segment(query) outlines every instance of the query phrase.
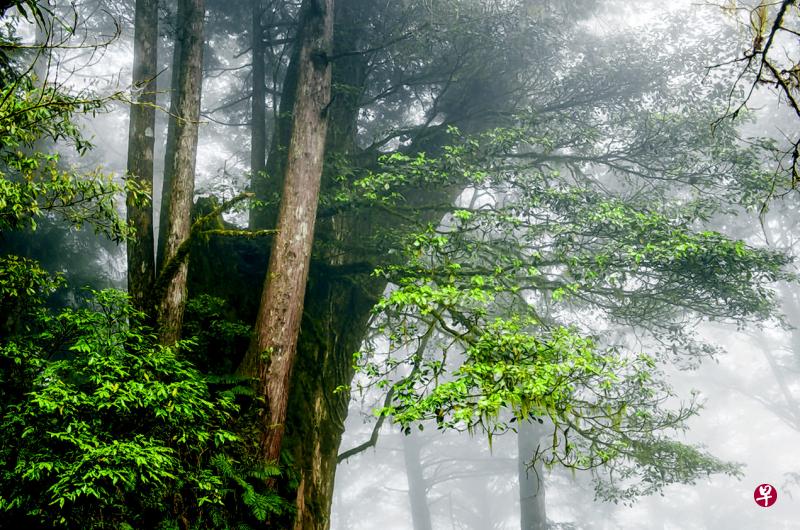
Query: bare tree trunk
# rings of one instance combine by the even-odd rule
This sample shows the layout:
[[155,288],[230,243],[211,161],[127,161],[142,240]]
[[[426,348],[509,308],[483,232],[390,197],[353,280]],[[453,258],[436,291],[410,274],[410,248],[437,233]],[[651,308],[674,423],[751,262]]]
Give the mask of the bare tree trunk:
[[156,261],[156,271],[161,271],[164,264],[164,256],[166,247],[169,207],[172,183],[173,161],[175,157],[178,104],[178,95],[180,83],[181,51],[181,22],[176,12],[174,23],[174,40],[171,73],[169,114],[162,180],[162,189],[159,213],[159,220],[158,241]]
[[[177,99],[177,117],[175,136],[176,146],[174,156],[171,161],[172,181],[170,186],[167,225],[160,228],[166,231],[166,238],[162,274],[171,269],[170,262],[178,256],[178,249],[189,238],[193,197],[202,79],[204,0],[179,0],[178,9],[180,62],[179,83],[175,95]],[[169,344],[179,339],[186,297],[187,263],[184,259],[164,281],[164,290],[160,294],[159,315],[159,337],[162,343]]]
[[432,525],[430,511],[427,501],[427,490],[420,457],[421,449],[418,435],[413,432],[409,435],[403,436],[403,451],[409,491],[408,490],[413,526],[413,530],[432,530]]
[[800,299],[796,293],[786,288],[783,295],[784,306],[784,310],[789,319],[789,321],[794,327],[791,332],[791,341],[790,346],[791,352],[796,360],[800,361]]
[[262,17],[262,0],[252,0],[252,70],[253,84],[251,108],[251,186],[257,197],[262,198],[266,196],[266,177],[265,173],[266,165],[266,109],[265,48],[263,36]]
[[331,74],[329,60],[333,30],[333,0],[305,0],[302,7],[301,23],[302,43],[300,54],[298,85],[295,101],[293,124],[278,222],[278,233],[274,239],[253,339],[240,369],[240,373],[258,377],[258,390],[266,399],[268,414],[262,414],[262,437],[260,443],[263,459],[278,460],[284,432],[291,374],[295,360],[310,260],[324,155],[327,126],[326,109],[330,98]]
[[[293,47],[286,73],[283,80],[281,95],[272,135],[269,151],[265,166],[265,175],[262,179],[254,176],[253,185],[253,190],[258,200],[268,199],[270,191],[280,188],[283,181],[286,164],[287,152],[293,125],[293,115],[298,83],[300,58],[302,42],[298,36],[297,43]],[[276,220],[275,209],[257,206],[251,210],[249,225],[251,229],[267,229],[274,228]]]
[[[135,23],[132,105],[130,111],[127,166],[129,178],[135,179],[140,186],[153,192],[154,141],[158,31],[158,0],[136,0]],[[148,312],[152,311],[152,289],[155,278],[153,219],[152,201],[145,205],[135,204],[129,196],[126,202],[128,220],[136,230],[136,239],[127,243],[127,267],[128,290],[135,308]]]
[[532,467],[531,462],[536,449],[539,445],[543,433],[538,423],[537,425],[523,420],[519,425],[518,440],[518,466],[521,530],[547,530],[545,495],[544,471],[541,461],[536,462]]

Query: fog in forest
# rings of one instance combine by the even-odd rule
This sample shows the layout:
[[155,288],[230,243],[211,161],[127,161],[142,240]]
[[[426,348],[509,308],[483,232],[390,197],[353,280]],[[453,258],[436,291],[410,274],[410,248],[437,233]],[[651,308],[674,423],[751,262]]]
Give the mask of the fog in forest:
[[[800,126],[800,6],[795,2],[472,0],[161,0],[0,1],[0,133],[3,137],[0,200],[0,389],[2,425],[0,527],[386,529],[800,529],[800,290],[797,282]],[[65,281],[55,288],[31,279],[25,295],[14,256],[31,259]],[[93,184],[76,192],[45,170],[50,162],[35,153],[57,153],[55,166]],[[90,334],[103,326],[73,307],[111,313],[116,304],[126,308],[107,326],[130,335]],[[764,508],[753,493],[764,483],[775,487],[778,501]],[[79,362],[82,355],[114,360],[128,351],[130,367]],[[105,302],[90,290],[129,290],[131,300]],[[135,360],[168,351],[168,359],[145,369]],[[125,174],[142,186],[143,200],[125,186]],[[109,176],[108,189],[94,187],[96,171]],[[307,235],[307,252],[291,246]]]

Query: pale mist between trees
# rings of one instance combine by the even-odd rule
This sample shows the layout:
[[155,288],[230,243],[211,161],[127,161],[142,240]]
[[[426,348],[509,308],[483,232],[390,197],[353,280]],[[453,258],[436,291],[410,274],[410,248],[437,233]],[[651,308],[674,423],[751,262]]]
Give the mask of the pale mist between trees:
[[796,0],[710,2],[499,0],[0,0],[0,528],[200,529],[205,528],[336,529],[793,529],[800,521],[800,290],[797,274],[800,168],[800,6]]

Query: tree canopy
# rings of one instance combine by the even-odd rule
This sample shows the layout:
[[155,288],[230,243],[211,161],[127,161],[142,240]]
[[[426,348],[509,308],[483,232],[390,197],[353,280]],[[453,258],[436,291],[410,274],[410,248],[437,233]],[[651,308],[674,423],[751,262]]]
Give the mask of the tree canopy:
[[[774,193],[773,139],[744,139],[745,114],[730,110],[731,89],[746,78],[700,73],[737,45],[736,34],[679,12],[645,32],[608,32],[596,20],[617,2],[438,0],[430,2],[253,1],[245,5],[186,0],[160,7],[146,0],[88,3],[135,22],[133,94],[104,96],[42,76],[42,60],[70,43],[23,43],[16,29],[23,19],[50,30],[63,5],[43,7],[34,1],[0,3],[0,102],[0,236],[29,238],[35,248],[41,224],[65,233],[87,226],[100,236],[128,246],[128,291],[91,290],[70,307],[54,307],[47,297],[66,283],[58,273],[9,244],[0,260],[0,510],[16,523],[68,527],[226,528],[232,525],[328,528],[336,464],[373,444],[386,418],[408,433],[431,428],[480,434],[491,444],[502,434],[538,432],[534,451],[519,461],[592,473],[598,499],[627,502],[716,473],[737,475],[741,468],[680,437],[703,404],[698,394],[676,395],[665,374],[665,365],[694,366],[718,351],[697,332],[698,322],[743,326],[781,320],[775,285],[796,282],[788,253],[726,232],[719,221],[761,210]],[[78,121],[99,112],[120,113],[120,101],[131,107],[126,177],[66,165],[60,151],[83,155],[93,149]],[[757,69],[755,83],[778,83],[792,102],[791,71],[777,67],[769,52],[774,33],[792,31],[788,2],[751,11],[761,21],[744,70]],[[340,447],[351,391],[367,387],[384,394],[372,440],[348,452]],[[232,166],[250,181],[222,197],[196,197],[222,187],[220,179],[201,187],[206,141],[220,151],[246,146],[251,167]],[[168,106],[152,91],[167,48],[173,67]],[[249,220],[222,215],[247,202]],[[88,22],[89,31],[103,32],[103,22]],[[128,219],[117,208],[126,199]]]

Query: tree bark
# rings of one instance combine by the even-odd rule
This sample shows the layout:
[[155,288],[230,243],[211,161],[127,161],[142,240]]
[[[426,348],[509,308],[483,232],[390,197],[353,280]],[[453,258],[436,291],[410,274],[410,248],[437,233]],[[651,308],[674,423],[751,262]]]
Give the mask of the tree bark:
[[373,308],[385,285],[381,279],[367,278],[333,277],[328,270],[320,268],[312,272],[298,347],[298,357],[292,384],[285,445],[290,452],[299,481],[296,497],[296,511],[293,530],[328,530],[330,523],[330,514],[338,455],[350,398],[350,385],[354,375],[353,354],[360,346]]
[[[296,362],[291,380],[284,447],[290,452],[298,478],[294,530],[328,530],[337,459],[346,416],[353,376],[353,353],[358,350],[368,329],[371,310],[385,289],[385,280],[369,276],[334,276],[322,266],[311,269],[303,315]],[[370,55],[349,53],[364,47],[360,40],[367,37],[371,10],[381,10],[381,4],[366,0],[336,3],[336,38],[333,69],[334,89],[341,87],[329,109],[332,120],[328,134],[327,151],[369,159],[377,158],[377,153],[366,153],[366,158],[355,146],[356,125],[361,99],[358,89],[364,87]],[[375,260],[376,256],[370,242],[375,233],[390,227],[396,230],[397,220],[377,210],[346,212],[329,217],[316,228],[317,238],[325,241],[323,248],[347,249],[321,256],[319,261],[334,267]],[[275,189],[283,176],[289,126],[293,122],[301,40],[298,38],[283,84],[279,111],[267,161],[268,189]],[[437,194],[428,189],[409,197],[410,206],[451,201],[460,193],[460,189],[441,189]],[[268,207],[252,211],[250,223],[254,228],[273,228],[275,215]],[[426,142],[414,142],[413,149],[434,149],[446,141],[444,134],[431,139],[429,134]],[[437,213],[424,214],[432,222],[439,221]],[[459,125],[471,131],[470,124],[461,120]],[[240,367],[239,372],[244,373],[247,360]],[[249,362],[258,360],[251,352]],[[253,257],[247,254],[248,265]]]
[[252,342],[240,369],[242,374],[258,377],[258,393],[265,397],[268,409],[262,416],[260,448],[262,459],[274,461],[279,458],[284,432],[291,374],[295,361],[309,267],[324,156],[327,127],[326,111],[330,96],[331,76],[329,60],[333,30],[333,0],[305,0],[302,7],[302,39],[292,132],[286,166],[285,179],[278,221],[278,232],[273,241],[268,268]]
[[[360,347],[367,329],[371,311],[385,288],[385,279],[367,276],[336,276],[321,265],[312,268],[298,348],[298,359],[292,379],[285,446],[292,456],[300,482],[297,490],[294,530],[328,530],[329,525],[338,455],[350,398],[350,387],[354,376],[353,355]],[[328,111],[330,118],[325,152],[347,157],[356,151],[355,135],[360,99],[350,87],[362,87],[366,76],[367,56],[354,55],[337,59],[332,66],[332,99]],[[326,266],[346,268],[350,264],[368,261],[368,257],[355,250],[374,233],[376,222],[374,212],[362,212],[320,220],[316,230],[316,239],[334,243],[333,248],[349,248],[348,254],[335,252],[318,257]],[[380,5],[368,0],[349,1],[335,4],[335,34],[334,55],[356,48],[364,30],[360,21]],[[267,171],[273,165],[280,167],[282,156],[272,149]],[[290,67],[284,86],[292,84]],[[292,97],[284,97],[281,102],[284,111],[283,103],[293,101]]]
[[175,31],[174,36],[170,85],[170,96],[168,126],[164,158],[164,163],[161,187],[162,191],[159,212],[159,224],[156,263],[156,271],[161,271],[164,264],[164,257],[166,246],[168,221],[173,169],[173,161],[175,157],[178,105],[178,93],[180,82],[180,69],[182,61],[181,54],[181,22],[178,17],[180,13],[176,13],[174,20]]
[[[178,91],[173,95],[177,97],[175,138],[176,146],[174,154],[170,162],[172,178],[169,188],[169,206],[165,229],[166,238],[162,271],[168,268],[169,261],[175,257],[179,248],[189,237],[191,222],[191,209],[193,201],[194,185],[202,79],[204,0],[179,0],[177,20],[181,23],[178,29],[180,56]],[[185,259],[177,268],[173,276],[166,279],[166,286],[160,295],[159,314],[159,338],[162,343],[169,344],[177,340],[180,335],[186,298],[187,263]]]
[[[133,80],[133,89],[129,129],[127,167],[128,175],[142,187],[152,192],[153,186],[154,141],[158,34],[158,0],[137,0],[135,14]],[[153,202],[143,205],[137,204],[128,196],[126,203],[128,220],[136,230],[136,238],[127,243],[127,267],[128,290],[135,308],[151,313],[152,289],[155,278],[153,219]]]
[[[261,179],[253,174],[252,187],[257,199],[262,201],[269,199],[270,190],[278,190],[283,182],[287,156],[287,151],[293,127],[293,116],[298,84],[300,57],[303,40],[301,34],[304,28],[300,28],[298,34],[283,81],[277,115],[275,121],[268,155],[265,166],[265,174]],[[251,210],[249,225],[253,230],[274,228],[277,218],[275,208],[256,206]]]
[[266,109],[265,48],[263,36],[262,17],[262,5],[261,0],[252,0],[252,80],[253,85],[251,107],[251,176],[252,188],[257,195],[265,196],[263,189],[263,182],[266,178],[265,172],[266,166]]
[[518,445],[518,467],[520,510],[520,524],[521,530],[547,530],[545,495],[544,470],[541,461],[537,461],[532,467],[531,462],[541,439],[543,433],[538,423],[534,424],[523,420],[519,425],[519,431],[517,435]]
[[418,437],[413,431],[410,435],[403,436],[403,452],[408,484],[408,492],[414,530],[432,530],[432,525],[430,511],[427,501],[427,491],[420,457],[421,449]]

